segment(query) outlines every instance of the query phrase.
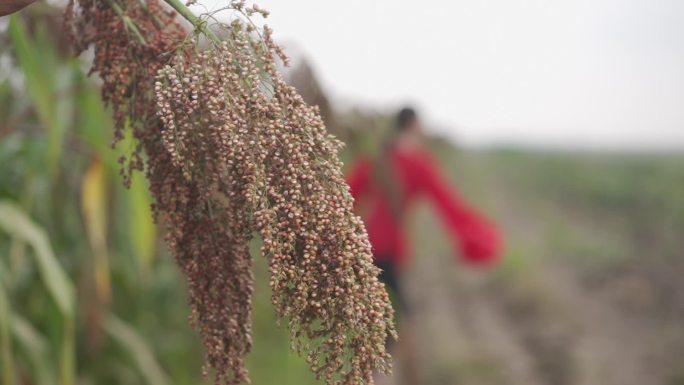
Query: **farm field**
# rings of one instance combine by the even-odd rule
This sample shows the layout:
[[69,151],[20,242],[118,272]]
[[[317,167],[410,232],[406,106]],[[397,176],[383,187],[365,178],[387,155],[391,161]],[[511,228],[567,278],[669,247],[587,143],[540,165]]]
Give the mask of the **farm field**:
[[679,384],[682,380],[682,354],[684,347],[684,287],[680,278],[684,262],[681,235],[684,183],[676,177],[682,165],[682,156],[550,153],[520,151],[438,152],[463,192],[497,219],[507,237],[507,253],[501,267],[490,273],[453,265],[448,243],[443,240],[428,206],[414,217],[416,262],[406,274],[417,310],[412,325],[421,336],[423,367],[429,384]]

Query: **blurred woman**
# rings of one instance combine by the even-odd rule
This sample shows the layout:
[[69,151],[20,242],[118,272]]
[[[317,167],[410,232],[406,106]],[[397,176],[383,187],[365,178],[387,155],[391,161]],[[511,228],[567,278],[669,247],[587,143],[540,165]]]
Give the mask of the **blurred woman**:
[[[380,278],[386,285],[399,314],[405,315],[410,312],[402,290],[398,272],[408,261],[407,248],[403,225],[406,212],[417,199],[424,197],[433,203],[454,243],[456,253],[464,262],[474,265],[485,266],[493,264],[497,260],[501,247],[500,237],[495,227],[464,202],[455,190],[445,182],[436,163],[421,145],[421,124],[415,111],[410,108],[404,108],[398,114],[395,128],[375,158],[360,158],[352,166],[348,178],[351,192],[355,199],[355,205],[363,217],[373,250],[375,264],[382,269]],[[405,378],[409,384],[418,383],[410,333],[400,329],[400,343],[398,347],[402,358]]]

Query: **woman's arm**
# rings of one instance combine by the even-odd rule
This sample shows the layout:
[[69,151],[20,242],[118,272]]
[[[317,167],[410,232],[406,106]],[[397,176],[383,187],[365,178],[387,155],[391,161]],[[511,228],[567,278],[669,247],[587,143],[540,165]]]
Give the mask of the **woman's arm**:
[[434,204],[448,231],[457,241],[456,245],[465,261],[476,264],[483,265],[490,264],[497,259],[501,248],[501,242],[499,233],[495,226],[488,221],[465,203],[455,189],[445,182],[438,167],[427,154],[417,153],[412,163],[415,168],[412,172],[421,189]]
[[371,161],[366,158],[360,158],[352,164],[350,171],[347,176],[347,181],[349,185],[351,193],[355,200],[357,200],[366,193],[370,182],[370,178],[372,167]]

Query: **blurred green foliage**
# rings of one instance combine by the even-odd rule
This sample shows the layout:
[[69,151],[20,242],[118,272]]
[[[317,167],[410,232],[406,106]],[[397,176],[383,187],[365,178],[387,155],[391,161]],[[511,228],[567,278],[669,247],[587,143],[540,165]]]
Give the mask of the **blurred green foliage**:
[[[622,154],[533,152],[513,150],[503,150],[489,153],[486,158],[481,156],[479,167],[486,167],[488,173],[500,179],[500,184],[522,197],[526,195],[560,207],[568,214],[564,222],[573,222],[575,215],[585,215],[587,220],[599,223],[608,222],[622,228],[624,237],[632,241],[635,247],[627,256],[645,256],[672,259],[681,257],[681,235],[684,231],[684,157],[680,154]],[[596,254],[604,254],[611,251],[594,250]]]

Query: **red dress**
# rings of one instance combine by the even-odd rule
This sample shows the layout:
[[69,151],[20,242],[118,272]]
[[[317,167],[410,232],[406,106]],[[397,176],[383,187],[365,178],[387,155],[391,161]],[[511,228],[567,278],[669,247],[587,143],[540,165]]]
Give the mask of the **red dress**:
[[[357,206],[362,205],[368,210],[364,219],[376,262],[388,262],[402,265],[407,259],[407,241],[401,224],[393,210],[402,213],[418,198],[426,197],[434,204],[454,242],[458,255],[466,262],[481,265],[490,265],[498,259],[501,247],[501,239],[495,226],[463,202],[457,192],[445,183],[437,167],[428,154],[417,149],[396,147],[389,152],[391,168],[385,167],[392,172],[392,187],[400,190],[394,197],[390,197],[387,186],[381,186],[374,179],[377,174],[372,160],[367,158],[359,159],[352,167],[348,176],[348,182]],[[394,199],[399,207],[394,208],[390,203]]]

